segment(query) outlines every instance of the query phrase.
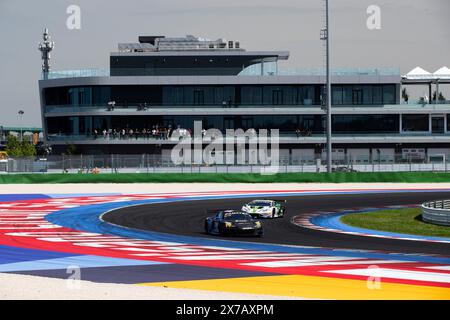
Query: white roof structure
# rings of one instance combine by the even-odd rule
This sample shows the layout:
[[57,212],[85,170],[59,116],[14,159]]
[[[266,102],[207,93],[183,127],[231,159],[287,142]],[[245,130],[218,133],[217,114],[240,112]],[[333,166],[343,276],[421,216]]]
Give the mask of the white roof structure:
[[401,77],[404,79],[403,83],[431,83],[437,80],[441,83],[450,83],[450,69],[444,66],[433,73],[427,71],[420,67],[416,67],[405,75]]
[[404,76],[402,77],[409,79],[430,79],[432,76],[433,75],[429,72],[420,67],[417,67],[413,69]]
[[433,73],[433,76],[437,79],[450,79],[450,69],[448,67],[444,66]]

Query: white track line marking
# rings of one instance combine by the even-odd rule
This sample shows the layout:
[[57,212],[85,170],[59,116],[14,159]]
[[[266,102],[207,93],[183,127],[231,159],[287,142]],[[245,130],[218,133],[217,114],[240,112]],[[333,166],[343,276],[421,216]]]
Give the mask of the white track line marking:
[[441,273],[433,272],[426,272],[403,270],[385,268],[369,269],[365,268],[363,269],[340,270],[328,271],[322,271],[328,273],[334,273],[350,275],[365,276],[371,277],[376,276],[382,278],[389,278],[407,280],[425,281],[445,283],[450,283],[450,274]]

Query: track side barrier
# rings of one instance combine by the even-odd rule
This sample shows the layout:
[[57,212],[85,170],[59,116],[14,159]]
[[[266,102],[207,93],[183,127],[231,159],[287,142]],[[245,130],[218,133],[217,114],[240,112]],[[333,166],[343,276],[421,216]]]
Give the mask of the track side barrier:
[[440,225],[450,226],[450,200],[438,200],[434,201],[424,202],[421,207],[422,209],[422,219],[427,222]]

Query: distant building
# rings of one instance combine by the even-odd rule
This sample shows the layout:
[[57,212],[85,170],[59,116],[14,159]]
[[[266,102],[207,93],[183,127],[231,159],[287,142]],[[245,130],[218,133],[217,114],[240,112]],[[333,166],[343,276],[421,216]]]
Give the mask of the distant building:
[[[39,83],[45,143],[53,146],[54,152],[63,152],[68,144],[74,144],[81,153],[142,153],[167,154],[177,142],[167,138],[167,130],[179,128],[192,129],[194,120],[201,120],[205,129],[216,128],[223,132],[227,129],[280,129],[280,152],[291,155],[300,154],[305,159],[323,158],[326,145],[325,134],[324,86],[326,80],[322,70],[286,70],[279,68],[278,61],[288,59],[289,51],[245,51],[238,42],[221,39],[212,41],[191,36],[179,38],[167,38],[163,36],[139,36],[139,43],[119,43],[118,52],[110,53],[110,70],[85,70],[51,71]],[[450,103],[439,100],[437,104],[421,103],[401,103],[401,86],[419,83],[431,85],[435,81],[429,78],[414,80],[401,77],[397,69],[343,69],[333,71],[332,79],[333,131],[333,150],[335,158],[346,154],[362,163],[372,160],[389,159],[395,153],[415,154],[424,157],[429,153],[450,154]],[[164,133],[152,134],[155,129]]]
[[8,135],[12,135],[18,137],[16,138],[21,139],[21,135],[23,135],[23,139],[27,141],[33,142],[35,141],[42,142],[43,140],[42,128],[36,127],[14,127],[0,126],[0,146],[4,146],[6,142]]

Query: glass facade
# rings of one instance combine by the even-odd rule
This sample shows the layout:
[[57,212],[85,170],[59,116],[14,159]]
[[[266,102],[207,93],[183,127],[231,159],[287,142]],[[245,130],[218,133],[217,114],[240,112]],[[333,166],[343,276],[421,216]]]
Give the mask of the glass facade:
[[235,102],[235,88],[232,86],[166,86],[162,88],[162,105],[209,105],[234,104]]
[[[148,130],[154,126],[193,129],[195,121],[202,121],[204,129],[216,128],[223,132],[227,129],[242,129],[247,130],[251,128],[258,130],[263,129],[279,129],[281,134],[290,134],[294,135],[298,133],[307,134],[323,134],[325,117],[321,115],[224,115],[202,116],[174,115],[149,116],[91,116],[69,117],[51,117],[47,118],[48,133],[52,135],[91,135],[95,129],[100,133],[105,130],[137,129],[141,132],[144,128]],[[399,133],[399,117],[395,115],[333,115],[333,133],[338,134],[366,134]]]
[[373,105],[396,104],[396,85],[336,85],[332,87],[332,105]]
[[[49,106],[55,105],[60,106],[68,105],[87,106],[106,106],[109,101],[115,101],[117,106],[130,106],[145,103],[152,105],[176,106],[181,105],[203,105],[207,106],[222,105],[246,106],[255,105],[268,105],[281,106],[300,105],[304,106],[311,105],[322,105],[323,85],[201,85],[197,86],[187,85],[179,86],[137,85],[58,87],[44,89],[45,104]],[[396,104],[396,85],[332,85],[332,105],[371,105]]]
[[399,133],[399,115],[334,115],[332,119],[332,124],[333,132],[338,133]]
[[405,132],[428,132],[430,129],[429,119],[429,115],[425,114],[405,114],[403,115],[402,116],[402,131]]

